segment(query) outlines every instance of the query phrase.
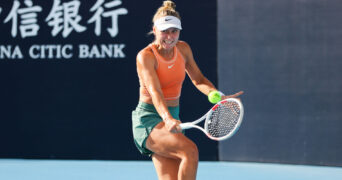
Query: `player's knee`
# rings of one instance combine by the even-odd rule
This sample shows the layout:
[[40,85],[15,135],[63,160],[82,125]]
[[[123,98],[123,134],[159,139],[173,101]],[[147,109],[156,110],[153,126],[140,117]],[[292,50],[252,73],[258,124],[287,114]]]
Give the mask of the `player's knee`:
[[186,156],[185,158],[190,161],[197,162],[198,162],[198,158],[199,154],[198,149],[196,145],[197,144],[192,143],[188,146],[187,147],[185,151],[185,156]]

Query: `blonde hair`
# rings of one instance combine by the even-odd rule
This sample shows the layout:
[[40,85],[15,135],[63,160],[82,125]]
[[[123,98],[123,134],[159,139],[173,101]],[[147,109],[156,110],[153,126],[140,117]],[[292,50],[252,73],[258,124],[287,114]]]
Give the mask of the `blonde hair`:
[[170,0],[165,0],[167,1],[163,1],[163,5],[160,7],[158,9],[154,15],[152,22],[154,23],[155,21],[161,17],[168,16],[174,16],[178,18],[179,19],[181,19],[179,13],[175,10],[176,6],[174,2]]

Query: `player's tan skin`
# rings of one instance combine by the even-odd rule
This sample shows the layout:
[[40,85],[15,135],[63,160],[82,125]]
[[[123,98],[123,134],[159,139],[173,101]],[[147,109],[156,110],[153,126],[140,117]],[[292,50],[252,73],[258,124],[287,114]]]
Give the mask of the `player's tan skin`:
[[[146,47],[137,54],[137,67],[138,75],[145,85],[151,97],[146,96],[140,89],[140,101],[150,104],[152,103],[164,121],[155,126],[146,141],[146,147],[153,152],[152,159],[159,178],[161,180],[192,180],[196,179],[196,176],[198,164],[198,150],[196,144],[182,134],[179,125],[181,122],[173,118],[168,110],[168,106],[179,106],[179,99],[173,100],[165,100],[162,92],[160,83],[156,72],[157,62],[153,53],[149,47]],[[187,74],[197,89],[198,89],[207,96],[210,91],[216,90],[213,84],[202,74],[195,61],[190,47],[186,42],[178,40],[181,31],[173,27],[163,31],[153,28],[155,39],[154,43],[157,47],[158,53],[167,60],[171,59],[173,56],[173,47],[176,46],[185,59],[185,66]],[[242,94],[244,92],[240,92],[233,95],[223,97],[223,98],[236,97]]]

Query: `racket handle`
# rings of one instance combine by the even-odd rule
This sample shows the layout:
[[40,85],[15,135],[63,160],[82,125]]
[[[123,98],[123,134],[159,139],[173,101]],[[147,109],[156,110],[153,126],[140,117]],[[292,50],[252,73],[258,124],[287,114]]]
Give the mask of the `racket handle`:
[[188,129],[193,127],[192,123],[182,123],[179,125],[182,130]]

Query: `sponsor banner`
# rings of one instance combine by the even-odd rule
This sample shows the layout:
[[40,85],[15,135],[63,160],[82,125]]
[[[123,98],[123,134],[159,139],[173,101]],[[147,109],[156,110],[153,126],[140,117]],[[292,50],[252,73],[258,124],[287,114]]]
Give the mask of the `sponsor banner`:
[[[0,60],[18,60],[23,59],[27,60],[66,59],[123,59],[127,56],[125,50],[129,39],[126,34],[121,34],[128,22],[128,19],[122,18],[130,14],[127,4],[120,0],[91,0],[87,1],[75,0],[52,0],[48,1],[32,0],[14,0],[0,2],[0,26],[1,30],[0,51]],[[53,43],[59,41],[63,43]]]

